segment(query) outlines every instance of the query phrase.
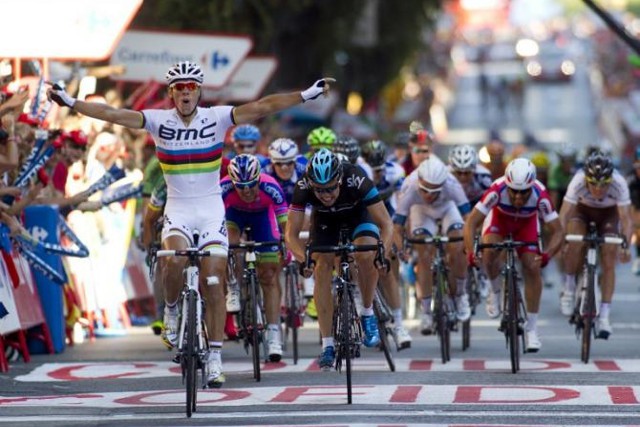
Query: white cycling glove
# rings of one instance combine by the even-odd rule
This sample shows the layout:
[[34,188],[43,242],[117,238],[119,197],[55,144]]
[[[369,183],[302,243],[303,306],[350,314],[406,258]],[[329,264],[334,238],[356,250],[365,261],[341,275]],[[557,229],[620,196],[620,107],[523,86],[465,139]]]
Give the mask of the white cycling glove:
[[71,108],[73,108],[76,102],[76,99],[72,97],[62,88],[56,84],[52,88],[50,92],[50,99],[57,104],[61,106],[65,106]]
[[336,80],[332,78],[324,78],[318,80],[311,86],[307,89],[301,92],[301,95],[304,102],[318,98],[322,93],[323,95],[326,86],[328,87],[329,83],[335,82]]

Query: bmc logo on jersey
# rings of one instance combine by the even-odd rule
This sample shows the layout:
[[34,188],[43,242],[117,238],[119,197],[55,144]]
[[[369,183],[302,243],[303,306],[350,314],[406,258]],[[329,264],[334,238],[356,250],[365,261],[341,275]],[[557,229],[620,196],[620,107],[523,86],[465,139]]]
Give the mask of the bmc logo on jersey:
[[347,186],[350,187],[360,188],[365,179],[365,177],[353,175],[351,175],[351,176],[347,178]]
[[273,200],[276,204],[281,204],[285,201],[284,200],[283,196],[280,190],[272,184],[267,184],[263,186],[263,191],[269,195]]
[[198,129],[175,129],[161,124],[159,128],[159,137],[166,141],[178,141],[201,140],[215,137],[215,131],[214,129],[217,123],[216,122]]

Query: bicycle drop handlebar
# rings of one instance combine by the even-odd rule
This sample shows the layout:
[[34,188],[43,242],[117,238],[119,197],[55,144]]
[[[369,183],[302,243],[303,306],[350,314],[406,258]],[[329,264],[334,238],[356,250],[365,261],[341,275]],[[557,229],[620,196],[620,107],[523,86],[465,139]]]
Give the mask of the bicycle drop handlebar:
[[314,261],[311,258],[311,254],[316,253],[333,253],[338,256],[347,256],[353,253],[358,252],[377,251],[376,257],[374,261],[375,268],[380,268],[388,265],[384,257],[384,246],[381,240],[376,244],[353,244],[353,243],[333,245],[307,245],[305,252],[305,261],[304,265],[307,270],[313,268]]
[[440,243],[452,243],[462,241],[465,239],[461,236],[455,236],[451,237],[447,236],[439,236],[433,237],[429,237],[419,238],[407,238],[406,241],[409,244],[432,244],[436,245]]
[[593,242],[599,244],[611,244],[622,245],[625,243],[625,239],[621,237],[607,236],[593,236],[588,234],[586,235],[579,235],[569,234],[564,237],[567,242],[585,242],[589,243]]

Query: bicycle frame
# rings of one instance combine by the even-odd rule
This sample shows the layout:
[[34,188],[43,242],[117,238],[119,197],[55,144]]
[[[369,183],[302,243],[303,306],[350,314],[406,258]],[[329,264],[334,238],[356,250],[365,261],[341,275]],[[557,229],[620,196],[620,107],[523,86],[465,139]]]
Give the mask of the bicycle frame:
[[346,361],[347,393],[348,404],[352,403],[351,359],[360,356],[360,345],[363,334],[362,327],[359,321],[354,302],[353,289],[355,285],[352,281],[350,266],[351,256],[354,252],[377,251],[376,265],[384,260],[384,250],[381,242],[375,245],[355,245],[351,243],[347,230],[340,230],[339,245],[313,246],[308,242],[305,250],[306,268],[311,270],[312,264],[311,253],[332,253],[340,257],[339,272],[335,287],[336,292],[334,304],[333,329],[337,347],[335,369],[341,373],[342,359]]
[[440,345],[442,364],[450,360],[450,331],[456,330],[457,320],[455,306],[450,294],[448,276],[449,270],[445,262],[446,255],[445,250],[445,244],[459,242],[463,240],[463,236],[456,236],[452,237],[438,235],[433,237],[413,238],[408,238],[406,243],[413,244],[431,245],[435,246],[435,253],[432,260],[431,266],[431,270],[433,277],[433,285],[432,312],[435,330],[440,339]]
[[477,235],[474,244],[474,254],[483,249],[494,249],[506,251],[506,260],[502,272],[504,276],[503,287],[503,312],[499,330],[505,334],[506,344],[510,351],[511,367],[512,373],[517,373],[520,367],[519,362],[519,343],[518,336],[522,336],[523,350],[525,349],[524,342],[523,326],[527,319],[526,308],[524,304],[518,282],[518,274],[515,263],[516,261],[516,250],[518,247],[531,246],[535,246],[539,247],[539,242],[514,241],[512,235],[508,235],[502,242],[494,243],[479,243]]
[[[188,248],[180,250],[158,250],[155,255],[159,257],[166,256],[187,257],[187,264],[183,270],[184,284],[180,299],[181,313],[177,346],[177,356],[182,369],[183,380],[186,384],[187,392],[186,412],[189,418],[196,409],[196,398],[197,394],[196,379],[196,370],[201,369],[203,389],[206,385],[204,363],[208,350],[207,332],[203,321],[204,317],[204,301],[201,295],[199,282],[200,258],[213,255],[210,251],[198,249],[199,231],[193,230],[193,245]],[[218,285],[219,281],[217,277],[207,278],[207,285]]]
[[625,241],[622,237],[602,236],[598,235],[597,228],[595,222],[589,222],[586,235],[579,235],[569,234],[564,237],[567,242],[582,242],[586,244],[587,248],[584,258],[584,265],[585,273],[580,288],[580,296],[577,300],[574,312],[570,319],[570,323],[574,323],[576,327],[576,335],[582,335],[581,352],[581,359],[584,363],[588,363],[590,355],[591,334],[595,332],[593,325],[598,314],[596,304],[596,287],[599,249],[601,245],[606,244],[622,245]]

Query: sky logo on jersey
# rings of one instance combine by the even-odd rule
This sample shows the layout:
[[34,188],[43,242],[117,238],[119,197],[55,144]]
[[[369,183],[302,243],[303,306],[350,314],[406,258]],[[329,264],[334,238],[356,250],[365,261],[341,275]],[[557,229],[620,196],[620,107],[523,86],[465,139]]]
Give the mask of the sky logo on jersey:
[[348,187],[353,187],[360,188],[365,178],[360,176],[353,175],[348,178],[347,179],[347,183]]

